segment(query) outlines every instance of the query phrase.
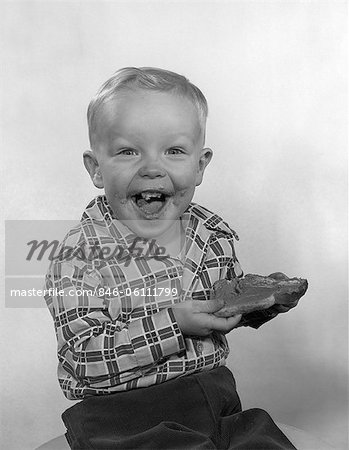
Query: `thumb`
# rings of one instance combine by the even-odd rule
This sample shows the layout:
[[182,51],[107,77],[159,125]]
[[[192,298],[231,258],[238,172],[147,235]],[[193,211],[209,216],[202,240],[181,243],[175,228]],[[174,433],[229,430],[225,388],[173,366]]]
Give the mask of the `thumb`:
[[210,313],[214,313],[220,310],[224,305],[224,301],[221,297],[216,299],[209,300],[203,301],[197,301],[198,303],[198,310],[201,312]]

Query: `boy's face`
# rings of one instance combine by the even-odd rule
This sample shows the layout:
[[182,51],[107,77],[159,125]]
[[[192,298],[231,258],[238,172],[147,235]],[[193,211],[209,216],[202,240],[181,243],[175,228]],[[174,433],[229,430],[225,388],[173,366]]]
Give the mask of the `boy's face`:
[[203,149],[203,131],[200,127],[197,110],[188,99],[171,93],[141,90],[122,92],[114,99],[103,105],[98,115],[96,133],[94,137],[94,152],[85,152],[84,157],[85,165],[97,187],[104,188],[107,199],[117,219],[124,223],[137,234],[143,237],[152,237],[160,235],[168,229],[171,223],[182,215],[193,198],[195,187],[201,183],[204,171],[212,156],[212,152],[209,148]]

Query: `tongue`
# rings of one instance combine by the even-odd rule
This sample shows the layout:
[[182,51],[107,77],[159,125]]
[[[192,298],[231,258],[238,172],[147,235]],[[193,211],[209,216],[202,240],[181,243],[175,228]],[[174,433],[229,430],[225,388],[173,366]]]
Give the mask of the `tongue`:
[[157,213],[160,211],[163,206],[163,202],[160,200],[155,200],[148,202],[145,199],[141,199],[137,201],[137,205],[144,213],[148,214],[152,214]]

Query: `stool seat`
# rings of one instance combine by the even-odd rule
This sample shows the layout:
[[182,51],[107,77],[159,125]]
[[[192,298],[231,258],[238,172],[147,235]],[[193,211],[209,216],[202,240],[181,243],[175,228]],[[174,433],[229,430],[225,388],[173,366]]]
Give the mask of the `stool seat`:
[[64,435],[62,435],[55,438],[54,438],[38,447],[36,450],[70,450],[70,447]]
[[319,438],[305,431],[295,427],[277,422],[275,422],[280,429],[293,444],[298,450],[332,450],[335,448],[323,441]]
[[[277,425],[281,430],[288,438],[298,450],[332,450],[335,448],[316,437],[302,430],[292,426],[276,422]],[[61,435],[43,444],[35,450],[70,450],[70,447],[64,435]]]

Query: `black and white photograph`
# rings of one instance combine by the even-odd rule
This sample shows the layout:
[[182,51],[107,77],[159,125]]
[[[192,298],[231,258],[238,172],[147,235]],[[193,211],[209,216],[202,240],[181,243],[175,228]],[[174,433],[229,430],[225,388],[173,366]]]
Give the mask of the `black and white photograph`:
[[1,282],[3,296],[0,318],[2,339],[0,447],[6,450],[344,450],[348,449],[348,1],[341,0],[10,0],[0,2],[1,56],[2,245]]

